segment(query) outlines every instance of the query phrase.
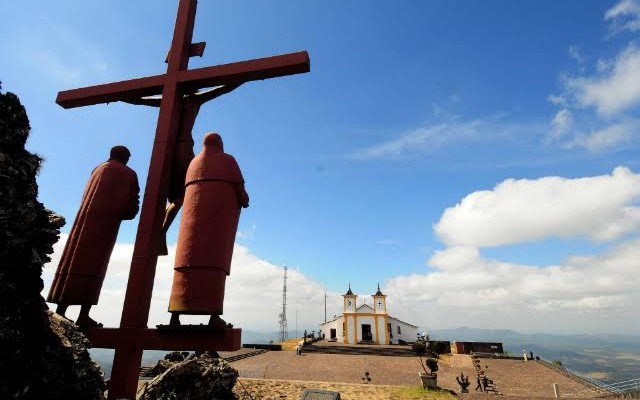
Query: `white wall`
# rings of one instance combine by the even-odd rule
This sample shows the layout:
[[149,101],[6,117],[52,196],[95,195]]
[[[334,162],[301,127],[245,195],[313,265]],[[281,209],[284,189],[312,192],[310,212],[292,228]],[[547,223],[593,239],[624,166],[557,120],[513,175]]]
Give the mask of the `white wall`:
[[348,343],[352,344],[356,343],[357,337],[356,338],[357,332],[357,328],[355,325],[356,322],[353,314],[345,314],[345,319],[347,323],[347,327]]
[[[398,320],[393,318],[389,318],[389,322],[391,323],[393,336],[390,341],[397,344],[399,339],[410,343],[416,341],[417,333],[417,328],[406,324]],[[398,334],[398,326],[400,326],[400,332],[402,333]]]
[[325,339],[328,340],[331,338],[330,332],[331,328],[336,330],[336,337],[338,342],[343,342],[343,318],[339,317],[338,319],[320,325],[320,328],[325,335]]
[[[379,317],[377,318],[378,324],[378,336],[379,334],[378,341],[379,339],[378,344],[386,344],[387,333],[387,328],[386,324],[385,319],[384,317]],[[374,339],[375,341],[375,336]]]

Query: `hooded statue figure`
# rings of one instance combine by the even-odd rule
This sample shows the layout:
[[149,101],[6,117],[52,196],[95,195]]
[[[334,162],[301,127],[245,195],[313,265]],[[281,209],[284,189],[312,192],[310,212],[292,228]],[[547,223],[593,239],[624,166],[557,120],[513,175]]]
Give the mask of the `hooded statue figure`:
[[115,146],[111,150],[109,159],[94,169],[86,186],[81,203],[62,255],[48,296],[47,301],[58,304],[57,313],[64,316],[68,305],[82,305],[81,311],[76,324],[82,327],[99,325],[88,316],[90,308],[97,303],[111,254],[115,244],[121,221],[133,219],[137,214],[139,207],[139,187],[136,173],[126,165],[130,157],[130,151],[125,146]]
[[223,144],[220,135],[209,133],[205,135],[203,150],[190,162],[185,181],[185,197],[180,225],[174,268],[174,274],[169,307],[172,314],[171,325],[179,325],[179,314],[210,315],[210,327],[222,327],[226,325],[219,317],[223,312],[224,291],[226,278],[229,274],[233,249],[241,208],[249,207],[249,196],[245,190],[243,177],[234,157],[223,152]]

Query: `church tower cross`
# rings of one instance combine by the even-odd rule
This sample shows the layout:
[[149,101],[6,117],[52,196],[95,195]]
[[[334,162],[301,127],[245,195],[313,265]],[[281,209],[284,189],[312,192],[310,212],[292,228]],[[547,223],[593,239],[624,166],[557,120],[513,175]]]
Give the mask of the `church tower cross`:
[[65,108],[71,108],[123,100],[133,100],[145,96],[162,94],[157,126],[128,281],[121,320],[120,328],[93,328],[86,333],[96,347],[116,348],[108,399],[135,398],[143,349],[176,350],[234,350],[240,347],[240,329],[230,329],[226,332],[210,333],[187,332],[163,334],[147,327],[152,292],[158,256],[155,250],[155,239],[161,230],[167,196],[169,180],[179,126],[181,107],[185,93],[192,93],[201,88],[222,85],[236,85],[246,82],[309,72],[310,64],[307,52],[301,52],[189,70],[188,61],[191,56],[203,54],[204,43],[191,44],[197,5],[197,0],[179,0],[177,16],[165,74],[105,84],[59,92],[55,102]]

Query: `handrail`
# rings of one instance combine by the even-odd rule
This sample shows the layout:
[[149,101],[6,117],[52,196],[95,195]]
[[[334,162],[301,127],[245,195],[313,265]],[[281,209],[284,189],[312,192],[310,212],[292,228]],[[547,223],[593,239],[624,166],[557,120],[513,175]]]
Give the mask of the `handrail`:
[[610,384],[610,386],[617,389],[622,390],[622,392],[627,392],[631,390],[640,390],[640,378],[637,378],[629,380],[614,383]]
[[624,393],[625,392],[611,385],[590,377],[584,374],[577,371],[572,370],[568,368],[563,365],[558,365],[549,360],[540,357],[540,361],[552,368],[565,372],[570,375],[572,375],[578,379],[589,383],[594,386],[598,389],[603,390],[609,393],[618,394]]

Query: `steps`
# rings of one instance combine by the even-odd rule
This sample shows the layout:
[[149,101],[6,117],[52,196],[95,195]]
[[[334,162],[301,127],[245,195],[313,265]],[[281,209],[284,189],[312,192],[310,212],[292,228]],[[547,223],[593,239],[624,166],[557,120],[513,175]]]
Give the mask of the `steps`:
[[361,355],[384,356],[418,357],[410,348],[396,348],[367,346],[330,346],[308,345],[303,347],[303,353],[341,354],[344,355]]
[[236,361],[254,356],[265,353],[269,350],[260,349],[256,349],[255,351],[235,355],[227,357],[223,357],[224,360],[230,363]]

